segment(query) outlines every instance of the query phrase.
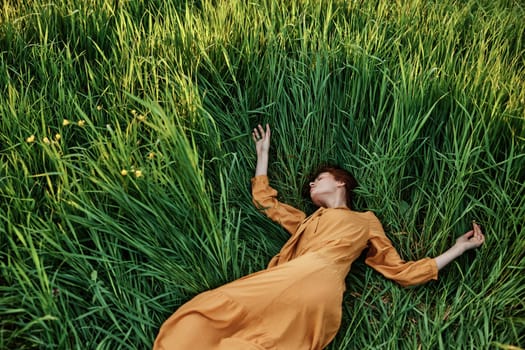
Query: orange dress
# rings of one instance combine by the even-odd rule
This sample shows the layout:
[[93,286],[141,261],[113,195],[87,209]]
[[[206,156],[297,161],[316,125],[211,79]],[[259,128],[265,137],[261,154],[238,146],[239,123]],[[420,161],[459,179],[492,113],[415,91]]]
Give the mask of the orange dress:
[[301,211],[277,200],[277,192],[270,187],[266,175],[252,178],[252,191],[254,204],[270,218],[283,226],[292,235],[279,253],[271,260],[267,269],[246,276],[215,289],[201,293],[180,307],[161,327],[154,344],[154,350],[205,349],[221,350],[278,349],[291,350],[322,349],[327,346],[337,333],[340,325],[343,293],[345,289],[345,279],[352,263],[365,248],[369,247],[365,262],[388,278],[392,279],[405,286],[419,284],[437,278],[437,266],[434,260],[429,258],[411,262],[403,261],[385,234],[379,221],[372,212],[357,212],[344,208],[320,208],[308,217]]

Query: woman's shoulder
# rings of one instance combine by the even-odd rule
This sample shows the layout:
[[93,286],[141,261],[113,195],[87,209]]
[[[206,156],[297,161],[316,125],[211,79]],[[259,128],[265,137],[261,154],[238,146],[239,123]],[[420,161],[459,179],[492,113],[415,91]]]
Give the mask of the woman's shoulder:
[[349,210],[351,216],[354,221],[360,221],[363,225],[367,225],[369,227],[375,227],[382,224],[374,212],[369,210],[365,211],[355,211]]

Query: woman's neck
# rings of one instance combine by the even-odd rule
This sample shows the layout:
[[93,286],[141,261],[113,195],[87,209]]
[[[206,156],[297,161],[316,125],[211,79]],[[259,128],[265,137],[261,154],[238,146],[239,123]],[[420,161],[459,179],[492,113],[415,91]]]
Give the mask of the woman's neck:
[[327,199],[323,201],[322,206],[326,208],[339,208],[344,207],[348,208],[348,207],[346,203],[346,199],[345,199],[338,197],[334,197],[330,198],[327,198]]

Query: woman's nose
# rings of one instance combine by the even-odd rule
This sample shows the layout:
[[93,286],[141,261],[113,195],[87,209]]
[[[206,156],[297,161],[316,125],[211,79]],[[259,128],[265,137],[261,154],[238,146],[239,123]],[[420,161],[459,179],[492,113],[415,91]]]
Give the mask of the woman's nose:
[[310,182],[309,186],[310,184],[310,187],[313,187],[314,183],[315,182]]

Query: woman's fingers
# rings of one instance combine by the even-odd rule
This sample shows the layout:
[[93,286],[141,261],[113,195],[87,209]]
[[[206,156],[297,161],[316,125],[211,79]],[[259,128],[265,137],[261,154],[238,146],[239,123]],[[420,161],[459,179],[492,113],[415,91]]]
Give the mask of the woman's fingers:
[[474,221],[473,220],[473,224],[474,238],[475,239],[480,242],[483,243],[484,240],[484,236],[479,225]]
[[479,247],[484,243],[485,238],[483,234],[479,225],[473,221],[473,228],[457,239],[457,243],[464,247],[467,251],[468,250]]
[[484,243],[484,236],[479,225],[473,221],[472,226],[473,224],[473,229],[461,237],[460,241],[464,241],[467,245],[467,250],[469,249],[476,248],[480,246]]
[[[262,140],[266,139],[267,135],[268,136],[263,127],[260,123],[258,126],[258,130],[260,134],[260,139]],[[268,131],[268,125],[267,123],[266,128]]]
[[269,124],[266,124],[266,130],[264,129],[262,125],[259,124],[256,128],[253,129],[252,136],[255,142],[261,141],[264,140],[268,140],[271,134]]
[[474,236],[474,234],[475,234],[473,230],[472,230],[468,231],[468,232],[464,234],[464,236],[467,240]]
[[[259,124],[259,126],[253,129],[252,135],[255,142],[261,141],[260,140],[264,137],[260,135],[265,133],[262,132],[261,126]],[[260,132],[261,129],[261,134]]]

